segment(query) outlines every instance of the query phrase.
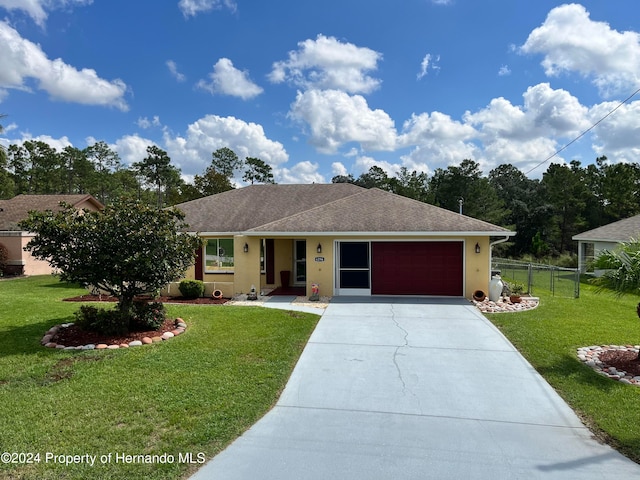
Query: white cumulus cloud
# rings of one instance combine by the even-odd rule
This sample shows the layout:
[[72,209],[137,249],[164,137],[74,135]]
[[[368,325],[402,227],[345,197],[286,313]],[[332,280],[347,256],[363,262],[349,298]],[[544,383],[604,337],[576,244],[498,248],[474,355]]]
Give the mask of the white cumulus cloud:
[[331,165],[331,169],[333,176],[345,176],[349,174],[349,173],[345,165],[341,162],[333,162]]
[[403,128],[403,133],[399,138],[399,144],[404,145],[417,145],[429,140],[444,141],[452,140],[457,141],[465,141],[470,139],[477,135],[476,131],[472,126],[454,120],[448,115],[436,111],[432,113],[413,114],[411,118],[404,123]]
[[584,6],[577,4],[565,4],[551,10],[543,24],[532,31],[526,41],[520,48],[521,52],[527,54],[544,54],[542,64],[548,76],[556,76],[566,72],[576,72],[585,77],[590,78],[604,96],[608,96],[636,87],[640,80],[640,34],[632,31],[619,32],[604,22],[593,21]]
[[139,127],[143,129],[147,129],[153,127],[157,127],[161,126],[161,124],[159,116],[154,116],[150,119],[146,117],[139,117],[139,118],[136,123]]
[[232,12],[237,11],[237,3],[233,0],[179,0],[178,6],[185,17],[194,16],[214,10],[226,8]]
[[377,109],[371,110],[363,96],[357,95],[351,96],[341,91],[335,90],[311,90],[298,93],[289,113],[289,117],[309,126],[310,142],[320,151],[326,153],[335,153],[340,146],[352,142],[357,142],[366,150],[394,150],[396,142],[396,131],[393,121],[385,111]]
[[48,11],[60,8],[67,8],[76,5],[82,6],[83,5],[91,4],[94,0],[0,0],[0,7],[10,11],[21,11],[27,14],[38,25],[43,26],[48,16]]
[[511,75],[512,72],[511,72],[510,68],[506,65],[502,65],[499,70],[498,73],[499,76],[506,76]]
[[61,151],[65,148],[73,145],[67,136],[63,136],[58,138],[55,138],[49,135],[44,134],[35,136],[28,132],[21,132],[21,137],[12,139],[8,142],[11,144],[22,145],[27,141],[32,141],[36,142],[39,141],[43,142],[47,144],[52,148],[57,151]]
[[377,69],[377,62],[383,57],[380,53],[365,47],[359,47],[350,43],[342,43],[334,37],[327,37],[320,34],[315,40],[309,39],[298,43],[298,50],[289,52],[288,60],[274,63],[272,71],[269,75],[269,79],[274,83],[289,81],[295,85],[307,89],[331,89],[340,90],[350,93],[370,93],[379,87],[381,81],[370,76],[368,73]]
[[86,68],[79,70],[60,59],[50,60],[39,46],[26,39],[22,38],[19,33],[5,22],[0,22],[0,87],[29,90],[28,79],[36,80],[39,88],[47,92],[52,99],[90,105],[112,106],[124,111],[129,110],[124,98],[128,86],[120,79],[110,81],[100,78],[95,70]]
[[424,171],[459,163],[464,159],[474,159],[487,171],[502,163],[511,163],[522,168],[531,167],[554,153],[563,141],[568,141],[589,127],[591,122],[588,108],[580,104],[577,98],[563,89],[552,89],[548,83],[542,83],[528,88],[523,94],[523,105],[515,105],[503,97],[493,98],[487,106],[474,112],[466,112],[460,120],[455,120],[445,114],[438,112],[415,114],[403,124],[402,134],[398,136],[398,146],[412,148],[409,153],[402,156],[403,165],[410,169],[421,167]]
[[213,68],[213,72],[209,74],[211,81],[200,80],[197,84],[198,88],[205,90],[213,94],[220,94],[238,97],[247,100],[255,97],[263,92],[262,88],[251,81],[247,72],[235,68],[231,60],[227,58],[220,58]]
[[428,74],[429,69],[438,71],[441,68],[435,63],[440,60],[440,56],[438,55],[434,57],[432,54],[428,53],[423,57],[420,70],[417,76],[418,81]]
[[[603,122],[598,125],[593,131],[593,147],[598,156],[606,155],[608,159],[617,162],[640,162],[640,143],[638,139],[640,135],[640,101],[636,101],[621,106]],[[589,113],[591,121],[596,122],[618,106],[619,102],[605,102],[591,108]]]
[[524,102],[523,106],[515,106],[502,97],[493,99],[487,107],[473,114],[467,112],[464,118],[465,122],[475,126],[481,131],[483,140],[487,142],[497,138],[526,141],[540,137],[570,137],[578,134],[590,125],[587,117],[588,109],[579,103],[578,99],[565,90],[561,89],[552,89],[548,83],[542,83],[528,88],[523,95]]
[[260,158],[274,168],[288,160],[288,154],[282,144],[267,138],[262,126],[254,123],[249,123],[234,117],[222,117],[215,115],[208,115],[189,125],[184,135],[173,136],[165,131],[164,141],[167,151],[172,160],[181,168],[184,175],[201,174],[211,162],[211,153],[220,148],[227,147],[232,149],[241,160],[248,156]]
[[186,76],[180,72],[179,71],[176,62],[172,60],[166,60],[166,65],[172,75],[178,82],[182,82],[186,81]]
[[277,183],[292,184],[326,183],[326,179],[318,171],[319,164],[308,161],[302,161],[289,168],[285,168],[284,166],[274,169],[274,177]]
[[121,160],[125,165],[130,166],[134,163],[142,161],[148,154],[146,150],[148,146],[157,145],[154,141],[141,137],[138,135],[125,135],[117,140],[115,144],[109,145],[115,152],[117,152]]

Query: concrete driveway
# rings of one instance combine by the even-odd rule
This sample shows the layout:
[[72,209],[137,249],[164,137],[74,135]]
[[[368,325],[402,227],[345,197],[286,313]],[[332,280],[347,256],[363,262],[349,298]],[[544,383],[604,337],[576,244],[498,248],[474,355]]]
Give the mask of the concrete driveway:
[[251,429],[197,472],[193,479],[259,480],[340,479],[513,479],[640,478],[640,467],[605,445],[599,444],[560,397],[534,370],[495,327],[464,299],[335,298],[326,310],[303,353],[277,405]]

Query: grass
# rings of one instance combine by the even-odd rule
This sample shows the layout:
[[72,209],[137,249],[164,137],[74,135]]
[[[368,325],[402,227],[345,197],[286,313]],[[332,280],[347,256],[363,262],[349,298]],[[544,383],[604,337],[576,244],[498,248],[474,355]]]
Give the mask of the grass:
[[[556,297],[563,297],[574,298],[576,286],[575,279],[575,273],[570,271],[546,269],[539,269],[533,268],[531,278],[531,294],[537,296],[544,295],[548,293]],[[526,265],[508,265],[500,264],[501,274],[502,280],[507,282],[516,281],[524,284],[526,288],[529,283],[529,274]]]
[[[63,351],[43,348],[39,342],[45,331],[53,325],[73,320],[73,313],[80,304],[60,300],[85,293],[82,289],[60,283],[51,276],[0,281],[0,452],[30,452],[40,454],[39,462],[25,464],[0,462],[0,478],[23,479],[168,479],[185,478],[199,467],[202,459],[210,459],[273,407],[319,317],[315,315],[254,307],[196,306],[167,306],[169,316],[184,318],[189,326],[186,333],[161,344],[113,351]],[[85,455],[97,455],[95,465],[54,463],[54,455]],[[171,455],[175,458],[159,457],[151,464],[116,462],[116,455]],[[194,463],[185,463],[190,453]]]
[[640,463],[640,388],[608,379],[583,364],[577,359],[576,352],[577,347],[603,344],[634,345],[640,344],[640,322],[635,311],[640,297],[630,295],[619,298],[610,293],[597,293],[594,286],[581,284],[581,298],[575,299],[542,294],[540,306],[533,311],[511,314],[486,315],[509,339],[536,369],[569,404],[596,434],[633,460]]

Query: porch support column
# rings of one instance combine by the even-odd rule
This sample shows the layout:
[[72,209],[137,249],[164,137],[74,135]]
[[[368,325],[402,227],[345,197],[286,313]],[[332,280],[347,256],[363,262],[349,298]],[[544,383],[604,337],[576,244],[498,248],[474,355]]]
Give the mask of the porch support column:
[[[236,293],[248,293],[253,285],[259,293],[261,287],[260,276],[260,239],[256,237],[250,237],[238,235],[234,237],[234,287]],[[245,245],[247,249],[245,253]]]

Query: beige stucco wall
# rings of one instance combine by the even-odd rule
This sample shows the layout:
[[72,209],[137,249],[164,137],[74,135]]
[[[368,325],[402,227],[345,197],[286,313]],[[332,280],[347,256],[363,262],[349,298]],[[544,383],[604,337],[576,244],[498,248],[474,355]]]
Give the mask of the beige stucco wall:
[[[333,295],[334,272],[334,239],[325,237],[308,237],[307,242],[307,295],[311,295],[311,286],[314,282],[319,285],[319,295],[324,296],[329,296]],[[322,253],[317,253],[318,244],[322,245]]]
[[36,259],[27,251],[23,250],[27,243],[32,239],[34,235],[20,231],[9,231],[5,232],[0,232],[0,242],[8,249],[8,265],[22,265],[24,275],[43,275],[50,274],[54,271],[48,262]]
[[[254,237],[236,236],[234,239],[234,260],[235,264],[234,283],[235,294],[248,293],[252,286],[259,292],[261,285],[260,262],[260,245],[261,239]],[[248,246],[248,252],[243,252],[245,244]]]
[[76,209],[82,210],[97,211],[98,209],[94,204],[87,200],[76,205]]
[[[465,250],[466,266],[465,275],[466,279],[465,286],[465,297],[470,299],[476,290],[482,290],[487,296],[490,278],[490,239],[487,237],[467,237],[465,240]],[[475,253],[476,242],[480,247],[480,254]]]
[[[0,242],[6,246],[9,252],[9,265],[23,265],[23,273],[26,275],[44,275],[53,273],[53,270],[49,262],[35,259],[30,252],[23,250],[27,243],[35,236],[31,233],[23,231],[0,231]],[[87,200],[77,205],[76,209],[94,211],[99,210],[94,204]]]
[[[366,236],[332,237],[320,236],[281,238],[274,239],[274,284],[266,284],[266,274],[260,272],[260,247],[262,239],[258,237],[236,236],[234,240],[235,274],[204,274],[204,282],[216,282],[227,285],[222,289],[226,297],[232,295],[227,293],[231,289],[233,294],[247,293],[253,285],[258,290],[280,286],[280,271],[285,270],[293,271],[293,251],[295,238],[306,239],[307,296],[311,294],[311,284],[318,283],[321,295],[333,295],[335,276],[335,242],[347,240],[388,241],[463,241],[465,266],[464,275],[464,296],[469,299],[477,289],[487,293],[490,279],[490,237],[468,237],[462,238],[433,236],[429,237],[401,236],[396,237],[382,236]],[[194,278],[195,271],[192,267],[186,274],[186,278]],[[322,245],[322,253],[317,253],[318,244]],[[480,248],[480,253],[475,252],[476,243]],[[244,252],[245,242],[248,247],[248,252]]]

